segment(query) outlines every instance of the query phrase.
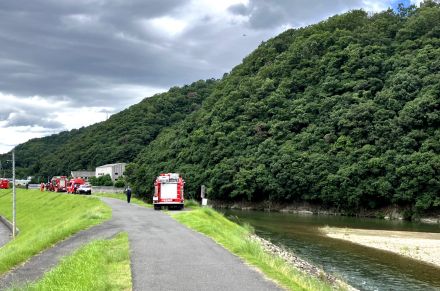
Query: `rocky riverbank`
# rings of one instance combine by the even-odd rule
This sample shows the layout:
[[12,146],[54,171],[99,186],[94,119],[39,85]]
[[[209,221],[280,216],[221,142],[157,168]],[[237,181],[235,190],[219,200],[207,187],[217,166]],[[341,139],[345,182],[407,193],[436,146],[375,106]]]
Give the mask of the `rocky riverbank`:
[[353,291],[357,290],[357,289],[349,285],[338,278],[330,274],[326,273],[321,269],[302,259],[296,256],[296,255],[282,247],[276,245],[267,240],[260,237],[256,235],[252,235],[252,239],[258,242],[267,252],[280,257],[284,259],[288,263],[297,268],[301,271],[305,273],[318,278],[326,281],[337,287],[341,287],[344,289]]
[[440,233],[413,232],[405,231],[397,231],[375,230],[326,227],[319,229],[329,237],[348,241],[365,246],[374,248],[394,253],[430,264],[440,268]]

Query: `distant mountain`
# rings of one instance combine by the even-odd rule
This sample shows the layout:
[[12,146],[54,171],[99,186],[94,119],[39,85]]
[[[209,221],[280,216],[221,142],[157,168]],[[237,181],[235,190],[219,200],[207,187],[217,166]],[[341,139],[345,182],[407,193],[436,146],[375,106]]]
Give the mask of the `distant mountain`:
[[341,208],[354,212],[360,208],[375,208],[396,204],[418,212],[440,207],[440,5],[432,1],[425,1],[420,8],[401,9],[397,14],[391,10],[372,15],[358,10],[332,17],[325,21],[305,28],[289,30],[262,44],[227,76],[223,78],[201,107],[182,122],[163,130],[154,141],[144,148],[127,170],[130,181],[139,193],[152,193],[152,178],[159,172],[176,171],[183,173],[187,181],[187,193],[194,195],[201,184],[207,185],[210,199],[260,201],[266,200],[282,202],[305,201]]
[[201,185],[206,184],[210,199],[234,201],[263,201],[288,202],[303,201],[345,209],[354,213],[361,208],[375,209],[393,204],[407,207],[409,215],[440,208],[440,5],[434,1],[425,1],[420,8],[403,8],[397,12],[390,10],[371,15],[361,10],[352,11],[304,28],[289,30],[262,44],[220,81],[202,81],[149,98],[101,123],[77,130],[30,141],[16,148],[21,175],[35,174],[45,176],[65,174],[74,169],[92,169],[97,165],[113,162],[130,162],[126,172],[128,180],[137,194],[151,196],[153,179],[160,172],[180,172],[186,180],[186,194],[193,197]]
[[[143,148],[153,140],[163,128],[168,127],[183,120],[188,114],[199,109],[203,100],[210,94],[217,82],[213,80],[196,82],[180,88],[176,87],[171,88],[167,93],[159,94],[145,99],[139,103],[111,116],[108,120],[86,127],[56,134],[46,137],[33,139],[16,147],[17,165],[17,176],[24,177],[31,175],[44,180],[55,175],[70,175],[70,171],[83,169],[94,170],[96,166],[117,162],[131,162]],[[10,159],[10,154],[0,155],[0,160]]]

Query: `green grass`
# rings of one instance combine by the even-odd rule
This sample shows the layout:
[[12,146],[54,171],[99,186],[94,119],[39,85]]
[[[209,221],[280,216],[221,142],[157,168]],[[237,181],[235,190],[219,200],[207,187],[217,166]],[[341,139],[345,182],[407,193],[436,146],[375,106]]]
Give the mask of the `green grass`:
[[199,202],[193,199],[186,199],[184,205],[186,206],[184,207],[194,208],[192,209],[196,208],[200,207],[200,206]]
[[[126,201],[126,195],[122,193],[93,193],[93,196],[102,197],[106,197],[113,198],[121,200]],[[151,208],[154,206],[138,198],[132,196],[131,199],[131,203],[146,207]]]
[[[75,195],[69,195],[64,193],[42,192],[35,190],[27,190],[17,189],[17,226],[20,232],[16,239],[8,243],[0,249],[0,274],[25,261],[34,255],[51,246],[57,242],[81,230],[100,223],[111,217],[111,209],[98,199],[90,197]],[[0,190],[0,214],[12,221],[12,192],[9,188],[8,190]]]
[[193,229],[210,237],[234,254],[240,257],[250,264],[258,268],[268,277],[289,290],[334,290],[335,288],[328,283],[307,275],[287,263],[281,258],[265,252],[261,245],[250,238],[251,231],[250,228],[246,228],[232,222],[216,211],[208,208],[198,208],[193,211],[176,213],[177,212],[170,213],[175,219]]
[[57,290],[61,291],[66,290],[132,290],[128,236],[124,233],[117,236],[110,240],[98,240],[88,244],[62,260],[58,266],[49,272],[40,280],[25,287],[16,290],[36,291],[41,290]]

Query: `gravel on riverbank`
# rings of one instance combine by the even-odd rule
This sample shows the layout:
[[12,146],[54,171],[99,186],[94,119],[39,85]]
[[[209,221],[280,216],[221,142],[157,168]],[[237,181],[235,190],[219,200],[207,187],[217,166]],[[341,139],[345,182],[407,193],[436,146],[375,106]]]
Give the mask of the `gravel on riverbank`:
[[280,257],[290,264],[306,274],[313,276],[326,281],[337,287],[341,287],[344,289],[352,291],[356,291],[357,289],[347,284],[347,283],[336,277],[323,271],[323,270],[304,260],[300,258],[294,254],[290,251],[286,250],[284,247],[278,246],[265,239],[262,238],[256,235],[252,235],[251,238],[259,243],[267,252]]
[[391,252],[440,267],[440,233],[413,232],[405,231],[372,230],[362,229],[336,228],[334,227],[327,227],[319,229],[331,238],[341,239],[365,246],[387,251]]

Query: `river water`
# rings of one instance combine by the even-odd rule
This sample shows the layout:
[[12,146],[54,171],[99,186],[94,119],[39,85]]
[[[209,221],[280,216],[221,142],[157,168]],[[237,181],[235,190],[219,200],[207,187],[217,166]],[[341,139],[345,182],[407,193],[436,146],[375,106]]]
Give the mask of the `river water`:
[[417,261],[394,254],[327,237],[317,229],[324,226],[369,229],[430,232],[440,232],[440,226],[400,221],[390,221],[378,219],[335,216],[302,215],[272,212],[227,210],[223,211],[228,218],[243,223],[247,223],[254,227],[256,234],[273,242],[278,245],[283,245],[300,257],[343,279],[351,285],[361,290],[440,290],[440,269]]

